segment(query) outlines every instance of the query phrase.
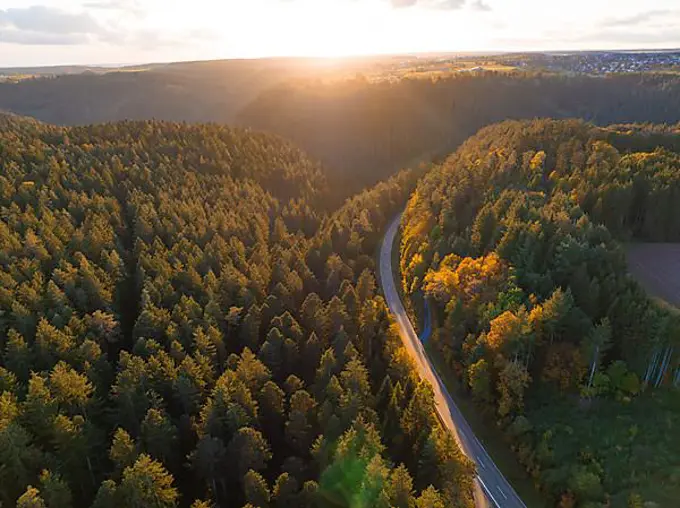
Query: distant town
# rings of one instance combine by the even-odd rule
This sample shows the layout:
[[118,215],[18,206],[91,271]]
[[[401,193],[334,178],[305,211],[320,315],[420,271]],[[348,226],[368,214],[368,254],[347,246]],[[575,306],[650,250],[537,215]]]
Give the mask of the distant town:
[[671,51],[649,52],[585,52],[563,53],[531,53],[519,55],[507,55],[503,60],[507,65],[522,68],[540,69],[553,72],[565,72],[579,74],[637,73],[644,72],[680,70],[680,49]]

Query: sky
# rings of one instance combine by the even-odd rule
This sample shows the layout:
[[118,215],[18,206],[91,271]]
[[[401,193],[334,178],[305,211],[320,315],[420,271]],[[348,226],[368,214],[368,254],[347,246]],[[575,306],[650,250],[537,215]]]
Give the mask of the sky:
[[129,64],[170,61],[279,56],[339,56],[369,54],[431,52],[668,48],[680,47],[680,0],[293,0],[0,0],[0,67],[78,64]]

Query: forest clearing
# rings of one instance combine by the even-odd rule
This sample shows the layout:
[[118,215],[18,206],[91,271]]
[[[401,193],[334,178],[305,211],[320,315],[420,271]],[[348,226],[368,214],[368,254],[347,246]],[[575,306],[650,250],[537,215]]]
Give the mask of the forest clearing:
[[680,243],[635,243],[627,246],[627,259],[631,274],[653,295],[658,297],[675,306],[680,306]]

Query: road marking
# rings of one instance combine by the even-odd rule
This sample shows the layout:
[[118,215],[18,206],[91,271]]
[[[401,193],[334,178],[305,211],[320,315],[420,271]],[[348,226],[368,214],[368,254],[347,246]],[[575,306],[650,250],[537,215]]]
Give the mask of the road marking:
[[501,506],[496,500],[480,476],[477,476],[477,480],[479,481],[482,486],[483,489],[487,495],[491,500],[497,508],[501,508]]
[[497,488],[502,495],[506,500],[508,499],[507,496],[501,488],[501,487],[497,485]]
[[483,469],[486,469],[486,465],[485,467],[484,463],[481,458],[477,455],[476,457],[479,464]]

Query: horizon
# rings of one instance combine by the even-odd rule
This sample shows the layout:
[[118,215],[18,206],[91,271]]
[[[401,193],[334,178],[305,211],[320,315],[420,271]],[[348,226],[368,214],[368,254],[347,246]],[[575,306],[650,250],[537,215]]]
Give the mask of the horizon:
[[432,52],[362,54],[338,56],[317,56],[291,55],[248,57],[236,57],[201,59],[127,62],[73,63],[68,62],[30,65],[18,65],[0,66],[0,70],[25,69],[45,69],[71,67],[75,68],[122,69],[135,67],[168,65],[177,64],[194,64],[214,62],[286,60],[335,61],[341,62],[353,60],[383,58],[423,58],[452,57],[456,58],[475,57],[487,57],[528,54],[563,55],[582,53],[610,53],[631,54],[680,53],[680,46],[664,48],[636,48],[606,49],[599,48],[581,49],[566,49],[510,51],[505,50]]
[[139,65],[152,63],[273,58],[326,58],[423,54],[428,53],[493,53],[604,51],[625,51],[632,47],[651,52],[680,47],[680,8],[671,0],[652,0],[643,5],[631,0],[623,0],[613,7],[609,0],[575,0],[567,6],[546,5],[538,0],[525,0],[511,4],[504,0],[256,0],[236,0],[226,3],[203,0],[170,3],[154,0],[38,0],[28,4],[24,0],[0,0],[0,67],[99,66]]

